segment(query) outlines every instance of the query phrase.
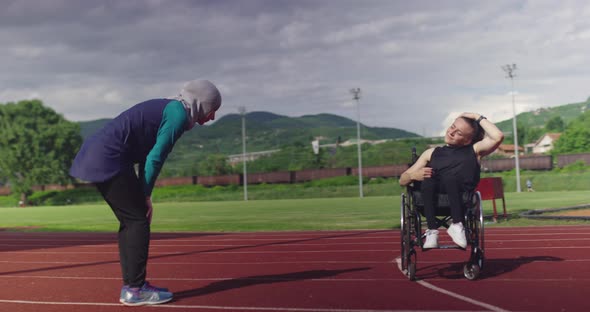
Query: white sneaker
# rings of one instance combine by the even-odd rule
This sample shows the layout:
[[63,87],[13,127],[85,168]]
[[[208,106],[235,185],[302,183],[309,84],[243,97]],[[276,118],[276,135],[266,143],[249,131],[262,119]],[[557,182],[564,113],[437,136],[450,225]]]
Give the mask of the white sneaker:
[[425,241],[422,247],[422,248],[426,249],[433,248],[437,248],[438,246],[438,235],[439,231],[437,230],[432,230],[430,229],[425,232]]
[[459,223],[454,223],[450,225],[447,231],[447,232],[452,239],[454,243],[461,247],[462,248],[466,248],[467,244],[464,227],[462,223],[458,222]]

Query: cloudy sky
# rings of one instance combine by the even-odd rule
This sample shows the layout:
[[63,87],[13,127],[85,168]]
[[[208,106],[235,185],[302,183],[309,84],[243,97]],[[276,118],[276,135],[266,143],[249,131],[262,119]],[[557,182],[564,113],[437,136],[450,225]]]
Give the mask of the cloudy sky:
[[267,111],[290,116],[330,113],[356,119],[356,107],[349,89],[361,88],[361,122],[369,126],[397,127],[426,135],[439,134],[460,111],[479,111],[494,121],[504,120],[512,116],[511,86],[500,66],[517,63],[514,82],[517,113],[538,108],[585,101],[590,95],[590,1],[386,1],[212,0],[207,1],[155,0],[132,1],[0,0],[0,103],[37,97],[70,120],[78,121],[113,117],[129,106],[146,99],[175,95],[186,80],[208,78],[220,87],[224,103],[218,116],[237,112],[240,105],[250,111]]

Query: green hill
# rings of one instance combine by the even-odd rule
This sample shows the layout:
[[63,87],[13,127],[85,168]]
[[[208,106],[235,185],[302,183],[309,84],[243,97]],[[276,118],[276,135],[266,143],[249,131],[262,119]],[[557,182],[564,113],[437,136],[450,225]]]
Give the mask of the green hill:
[[[567,104],[560,106],[545,108],[541,108],[534,111],[521,113],[517,115],[518,124],[525,127],[538,128],[544,127],[548,120],[556,116],[560,116],[566,124],[570,122],[586,110],[590,110],[590,97],[584,102]],[[512,117],[510,119],[499,122],[496,124],[501,130],[507,133],[513,133]]]
[[[307,146],[315,137],[321,137],[321,144],[335,143],[339,140],[344,141],[351,139],[356,139],[356,121],[336,115],[329,114],[307,115],[299,117],[289,117],[267,112],[251,112],[246,115],[247,151],[252,152],[277,149],[298,144]],[[211,125],[197,126],[192,130],[184,134],[174,148],[167,161],[163,175],[185,175],[196,171],[199,162],[211,154],[221,154],[228,155],[242,153],[242,120],[240,114],[230,114],[222,117]],[[361,135],[363,139],[375,140],[420,137],[417,134],[395,128],[369,127],[361,124]],[[80,122],[82,137],[87,137],[105,124],[109,119],[102,119],[97,121]]]

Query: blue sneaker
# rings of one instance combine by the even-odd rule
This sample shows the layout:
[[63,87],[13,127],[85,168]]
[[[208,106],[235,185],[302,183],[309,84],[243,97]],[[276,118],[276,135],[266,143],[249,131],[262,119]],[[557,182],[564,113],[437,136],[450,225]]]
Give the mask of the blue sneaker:
[[[146,281],[144,285],[145,288],[150,288],[154,290],[154,291],[163,292],[169,292],[169,290],[168,288],[164,288],[158,287],[152,285],[148,282]],[[120,295],[120,300],[119,300],[122,304],[125,300],[125,295],[128,289],[129,289],[129,285],[124,285],[121,290]]]
[[122,304],[125,300],[125,296],[128,290],[129,290],[129,286],[128,285],[124,285],[121,290],[120,295],[120,300],[119,300]]
[[152,286],[147,282],[140,288],[132,288],[127,286],[123,286],[121,293],[120,302],[125,305],[131,306],[150,305],[154,305],[164,303],[169,301],[173,299],[173,294],[168,291],[162,291],[166,288],[160,288]]
[[158,287],[152,285],[147,281],[145,281],[143,288],[153,290],[151,291],[165,292],[169,292],[169,290],[168,288],[164,288]]

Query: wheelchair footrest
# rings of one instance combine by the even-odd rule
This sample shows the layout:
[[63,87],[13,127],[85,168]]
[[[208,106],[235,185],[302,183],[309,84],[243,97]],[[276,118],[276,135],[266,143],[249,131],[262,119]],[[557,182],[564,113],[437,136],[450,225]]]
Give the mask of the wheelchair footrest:
[[423,248],[424,251],[426,251],[434,249],[452,249],[467,250],[464,248],[462,248],[456,245],[439,245],[438,247],[434,248]]

